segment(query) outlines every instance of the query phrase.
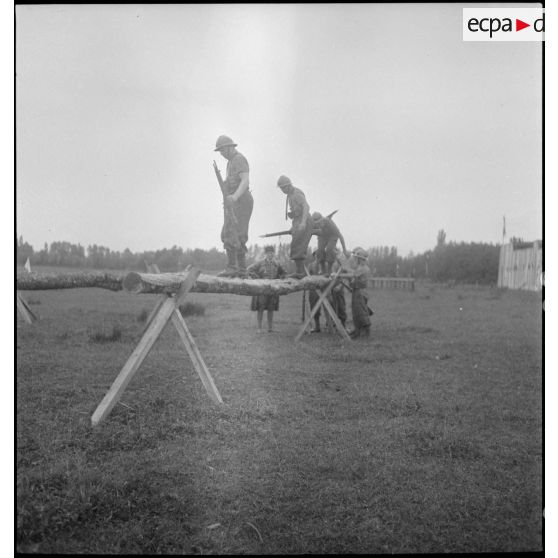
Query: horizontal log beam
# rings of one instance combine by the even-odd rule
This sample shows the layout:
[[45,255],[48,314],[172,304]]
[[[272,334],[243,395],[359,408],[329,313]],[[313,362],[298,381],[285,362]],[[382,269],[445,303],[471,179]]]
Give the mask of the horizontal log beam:
[[17,290],[44,290],[78,288],[101,288],[116,291],[122,290],[122,276],[99,272],[52,273],[41,273],[31,272],[17,274],[16,285]]
[[[45,290],[79,288],[101,288],[115,291],[124,290],[136,294],[152,294],[162,293],[175,294],[188,273],[168,273],[154,274],[130,272],[124,276],[114,275],[98,272],[54,273],[32,273],[18,274],[16,284],[18,290]],[[245,295],[249,296],[269,294],[284,295],[300,291],[306,288],[321,289],[325,288],[330,281],[327,277],[315,275],[305,277],[301,279],[247,279],[218,277],[212,275],[200,274],[190,292]]]
[[[201,274],[190,292],[246,295],[250,296],[275,294],[282,295],[304,290],[306,288],[325,288],[331,279],[324,276],[308,276],[301,279],[253,279],[227,278]],[[129,272],[122,281],[124,290],[135,294],[166,293],[170,294],[176,292],[187,273],[166,273],[156,274]]]

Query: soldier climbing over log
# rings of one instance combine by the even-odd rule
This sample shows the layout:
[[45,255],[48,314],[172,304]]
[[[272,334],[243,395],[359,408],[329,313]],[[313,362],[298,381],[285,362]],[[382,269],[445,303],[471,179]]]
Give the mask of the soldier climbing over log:
[[312,213],[313,228],[318,237],[317,258],[319,265],[319,273],[329,276],[332,272],[332,266],[336,260],[337,254],[336,246],[338,240],[340,241],[345,257],[350,257],[345,244],[344,238],[339,229],[330,216],[325,217],[319,212]]

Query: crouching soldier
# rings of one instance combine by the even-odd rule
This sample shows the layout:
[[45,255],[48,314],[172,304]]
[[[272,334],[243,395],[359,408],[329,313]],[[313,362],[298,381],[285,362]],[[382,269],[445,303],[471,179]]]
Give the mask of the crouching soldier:
[[[276,279],[285,277],[285,271],[275,258],[275,250],[274,246],[269,245],[264,247],[264,258],[250,265],[247,269],[249,276],[256,278]],[[267,310],[268,333],[273,331],[273,312],[279,310],[279,295],[272,294],[270,295],[256,295],[252,297],[251,306],[251,310],[257,312],[258,332],[262,332],[263,311]]]
[[370,270],[366,262],[368,258],[367,252],[361,248],[356,248],[352,253],[354,264],[353,262],[352,269],[343,272],[338,276],[348,278],[352,291],[352,298],[351,305],[354,328],[350,335],[353,339],[360,337],[369,337],[370,333],[370,319],[371,311],[368,306],[368,299],[366,291]]
[[341,242],[343,253],[348,258],[349,254],[346,248],[344,238],[336,224],[333,221],[331,217],[324,217],[318,212],[313,212],[312,217],[314,230],[318,231],[318,260],[320,263],[320,274],[329,275],[332,273],[332,267],[336,259],[337,253],[336,245],[338,240]]

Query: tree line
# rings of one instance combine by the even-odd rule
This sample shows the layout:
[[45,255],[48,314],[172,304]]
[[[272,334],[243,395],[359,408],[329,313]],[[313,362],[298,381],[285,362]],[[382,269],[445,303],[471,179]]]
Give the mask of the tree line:
[[[446,242],[446,233],[439,230],[435,247],[420,254],[411,253],[404,257],[399,255],[396,247],[378,246],[369,248],[368,264],[374,277],[410,277],[441,282],[496,284],[498,275],[500,244],[483,243]],[[31,265],[44,265],[96,269],[146,271],[146,263],[157,264],[160,269],[168,272],[182,270],[188,265],[194,265],[206,271],[216,271],[224,268],[227,262],[226,254],[217,248],[205,249],[186,249],[176,246],[153,251],[133,252],[126,248],[123,252],[111,250],[107,247],[94,244],[86,247],[64,241],[45,243],[42,249],[37,251],[20,236],[16,243],[16,261],[21,266],[29,259]],[[275,245],[277,258],[289,268],[289,244]],[[263,245],[253,244],[248,247],[247,262],[250,263],[263,256]],[[309,264],[312,258],[309,248],[307,258]]]

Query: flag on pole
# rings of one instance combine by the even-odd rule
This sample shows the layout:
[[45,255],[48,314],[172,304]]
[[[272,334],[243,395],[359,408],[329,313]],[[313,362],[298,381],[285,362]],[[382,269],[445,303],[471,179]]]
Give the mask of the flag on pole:
[[29,273],[31,272],[31,268],[30,261],[29,257],[28,257],[26,262],[24,266],[24,269]]
[[506,225],[505,216],[503,216],[503,234],[502,232],[503,240],[504,240],[506,236]]

